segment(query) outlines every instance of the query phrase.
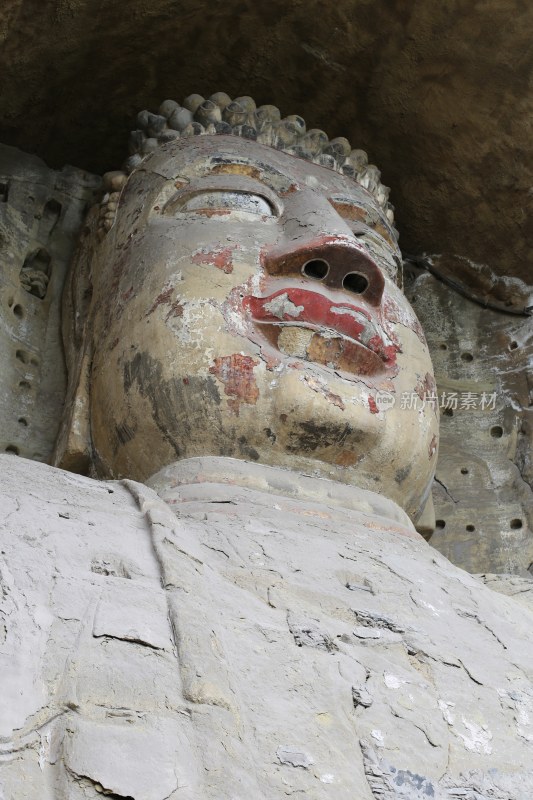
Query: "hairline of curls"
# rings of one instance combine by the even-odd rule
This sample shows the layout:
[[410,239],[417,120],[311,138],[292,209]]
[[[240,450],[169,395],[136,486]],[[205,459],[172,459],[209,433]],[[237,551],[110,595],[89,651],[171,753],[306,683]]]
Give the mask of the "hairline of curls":
[[366,152],[360,149],[352,149],[349,141],[342,136],[330,140],[325,132],[319,129],[307,130],[305,120],[296,114],[282,118],[279,109],[272,105],[257,106],[252,97],[244,96],[232,100],[226,93],[216,92],[207,99],[198,94],[191,94],[180,104],[173,100],[164,100],[156,115],[144,109],[137,116],[137,129],[131,132],[129,144],[130,154],[121,171],[106,173],[103,183],[107,193],[102,204],[101,234],[111,227],[118,194],[129,174],[141,164],[144,158],[163,144],[180,138],[200,135],[231,134],[258,142],[333,170],[354,180],[372,194],[393,227],[394,221],[393,207],[389,202],[389,188],[381,184],[379,168],[369,163]]

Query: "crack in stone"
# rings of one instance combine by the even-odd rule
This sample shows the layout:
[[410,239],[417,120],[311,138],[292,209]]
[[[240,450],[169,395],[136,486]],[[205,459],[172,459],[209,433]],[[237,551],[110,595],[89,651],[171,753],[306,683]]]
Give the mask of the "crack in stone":
[[87,775],[80,775],[72,770],[73,769],[67,767],[68,772],[74,781],[83,785],[83,784],[91,786],[96,792],[105,796],[113,800],[136,800],[132,795],[124,795],[118,794],[109,789],[106,788],[99,782]]
[[207,544],[205,542],[201,542],[201,545],[206,548],[211,550],[211,551],[219,553],[223,555],[227,558],[229,559],[230,558],[229,554],[220,548],[217,548]]
[[440,479],[435,476],[434,475],[434,479],[437,484],[443,488],[446,494],[451,500],[455,505],[457,505],[459,501],[455,499],[446,486]]
[[377,613],[360,611],[353,609],[351,609],[358,624],[364,627],[373,627],[382,629],[386,629],[394,633],[402,634],[406,632],[405,628],[397,624],[389,618]]
[[422,733],[431,747],[435,748],[439,748],[441,746],[437,743],[433,742],[425,730],[414,722],[406,717],[402,717],[396,710],[391,707],[391,710],[393,717],[400,719],[412,725]]
[[149,643],[141,639],[137,638],[129,638],[126,636],[120,636],[106,633],[96,636],[93,633],[93,637],[104,641],[111,640],[116,640],[126,642],[132,644],[138,645],[144,647],[157,651],[161,651],[163,648],[157,646]]

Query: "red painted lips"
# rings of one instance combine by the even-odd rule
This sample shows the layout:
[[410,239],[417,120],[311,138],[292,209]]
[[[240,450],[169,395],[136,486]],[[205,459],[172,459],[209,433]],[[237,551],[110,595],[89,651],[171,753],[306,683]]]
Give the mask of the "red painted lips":
[[295,287],[283,288],[266,297],[257,297],[249,296],[244,299],[244,305],[249,308],[254,322],[262,324],[289,325],[306,327],[321,333],[332,332],[359,344],[376,354],[387,365],[394,364],[397,348],[394,344],[386,343],[383,332],[367,310],[345,303],[334,303],[325,296],[319,293]]

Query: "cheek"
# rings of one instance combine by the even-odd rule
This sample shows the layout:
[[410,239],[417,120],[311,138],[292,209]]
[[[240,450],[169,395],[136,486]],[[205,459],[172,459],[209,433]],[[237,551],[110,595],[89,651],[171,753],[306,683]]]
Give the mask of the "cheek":
[[405,392],[419,392],[420,385],[424,384],[424,394],[431,394],[435,388],[431,358],[425,340],[420,338],[416,331],[400,324],[390,324],[399,346],[399,351],[397,355],[397,374],[394,379],[396,391]]
[[397,349],[396,361],[397,369],[392,382],[396,394],[419,392],[420,383],[426,381],[433,383],[433,367],[423,330],[412,308],[399,288],[388,280],[382,306],[382,324],[384,329],[394,343]]

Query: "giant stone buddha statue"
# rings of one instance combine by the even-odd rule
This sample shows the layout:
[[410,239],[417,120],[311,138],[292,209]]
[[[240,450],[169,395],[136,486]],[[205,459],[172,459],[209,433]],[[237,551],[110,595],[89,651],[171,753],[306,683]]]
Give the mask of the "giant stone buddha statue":
[[[108,194],[87,221],[65,291],[63,327],[69,375],[68,398],[53,467],[10,458],[1,489],[8,509],[3,534],[3,610],[0,796],[5,800],[80,799],[103,795],[140,800],[286,798],[511,798],[521,800],[533,793],[531,613],[453,566],[428,545],[413,527],[424,510],[435,466],[438,430],[431,361],[421,328],[402,291],[401,260],[388,193],[364,155],[342,138],[331,140],[296,116],[281,120],[277,109],[218,93],[207,100],[194,94],[181,105],[167,100],[157,115],[142,111],[126,170],[105,175]],[[403,408],[398,399],[407,391],[429,402]]]

